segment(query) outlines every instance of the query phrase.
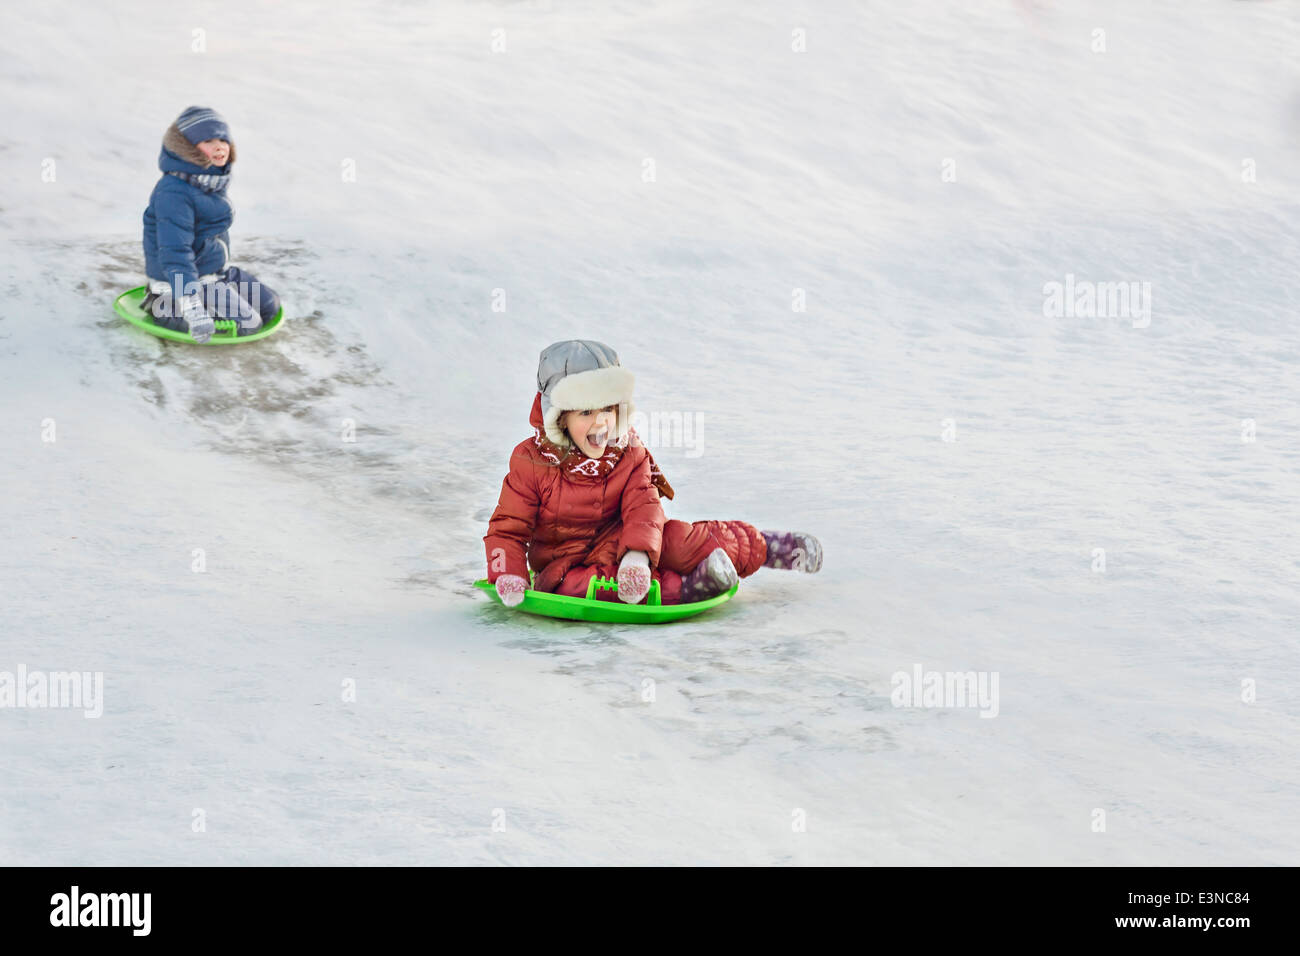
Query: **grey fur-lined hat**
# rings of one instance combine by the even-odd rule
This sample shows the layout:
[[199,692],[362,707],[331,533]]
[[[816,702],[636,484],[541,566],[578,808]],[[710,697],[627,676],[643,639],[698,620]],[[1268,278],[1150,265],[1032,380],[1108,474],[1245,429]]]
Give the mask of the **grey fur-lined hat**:
[[620,440],[627,436],[632,409],[634,375],[620,364],[617,353],[605,344],[590,340],[567,340],[550,345],[540,353],[537,383],[547,438],[556,445],[567,447],[572,443],[558,423],[564,411],[595,409],[618,404],[617,433]]

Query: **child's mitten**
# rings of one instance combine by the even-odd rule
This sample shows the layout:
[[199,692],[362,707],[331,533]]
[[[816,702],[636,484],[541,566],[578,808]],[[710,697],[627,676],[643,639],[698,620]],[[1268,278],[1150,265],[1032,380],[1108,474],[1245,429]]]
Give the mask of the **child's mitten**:
[[641,551],[629,550],[623,556],[617,574],[617,595],[622,602],[636,604],[644,600],[650,588],[651,578],[648,555]]
[[521,576],[509,574],[503,574],[496,579],[495,586],[498,594],[503,604],[508,607],[517,607],[524,599],[528,582]]
[[209,340],[215,331],[215,322],[205,309],[202,299],[199,295],[188,295],[181,298],[179,312],[187,327],[190,334],[196,342],[203,343]]

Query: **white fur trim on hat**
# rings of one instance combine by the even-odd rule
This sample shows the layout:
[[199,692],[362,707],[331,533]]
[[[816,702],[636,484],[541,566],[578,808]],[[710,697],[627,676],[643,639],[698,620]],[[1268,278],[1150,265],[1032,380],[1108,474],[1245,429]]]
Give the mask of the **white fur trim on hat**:
[[617,423],[617,433],[620,440],[626,437],[633,407],[631,403],[635,378],[632,372],[621,366],[608,366],[568,375],[553,385],[548,395],[549,405],[545,413],[545,429],[548,440],[565,448],[572,443],[559,425],[559,420],[565,411],[576,410],[600,409],[610,405],[620,405]]

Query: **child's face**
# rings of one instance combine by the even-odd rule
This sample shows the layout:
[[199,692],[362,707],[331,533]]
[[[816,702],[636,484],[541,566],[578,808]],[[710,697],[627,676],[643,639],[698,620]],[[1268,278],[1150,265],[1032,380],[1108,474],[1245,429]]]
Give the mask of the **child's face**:
[[614,435],[617,418],[617,405],[613,405],[597,410],[567,411],[561,421],[561,427],[566,428],[570,437],[582,452],[590,458],[598,458],[603,455],[610,440]]
[[198,148],[213,165],[220,166],[225,166],[229,156],[229,143],[220,139],[209,139],[197,144]]

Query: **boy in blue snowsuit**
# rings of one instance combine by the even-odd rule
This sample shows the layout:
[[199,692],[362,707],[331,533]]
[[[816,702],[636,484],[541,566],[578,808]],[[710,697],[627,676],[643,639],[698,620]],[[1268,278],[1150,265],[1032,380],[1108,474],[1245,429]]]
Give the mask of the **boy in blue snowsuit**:
[[236,151],[227,124],[212,108],[190,107],[166,130],[158,163],[163,174],[153,191],[143,218],[143,240],[148,291],[142,307],[160,326],[190,333],[197,342],[206,342],[215,330],[214,318],[238,320],[238,335],[255,333],[279,311],[279,297],[249,273],[230,264],[228,229],[233,219],[233,208],[226,194]]

